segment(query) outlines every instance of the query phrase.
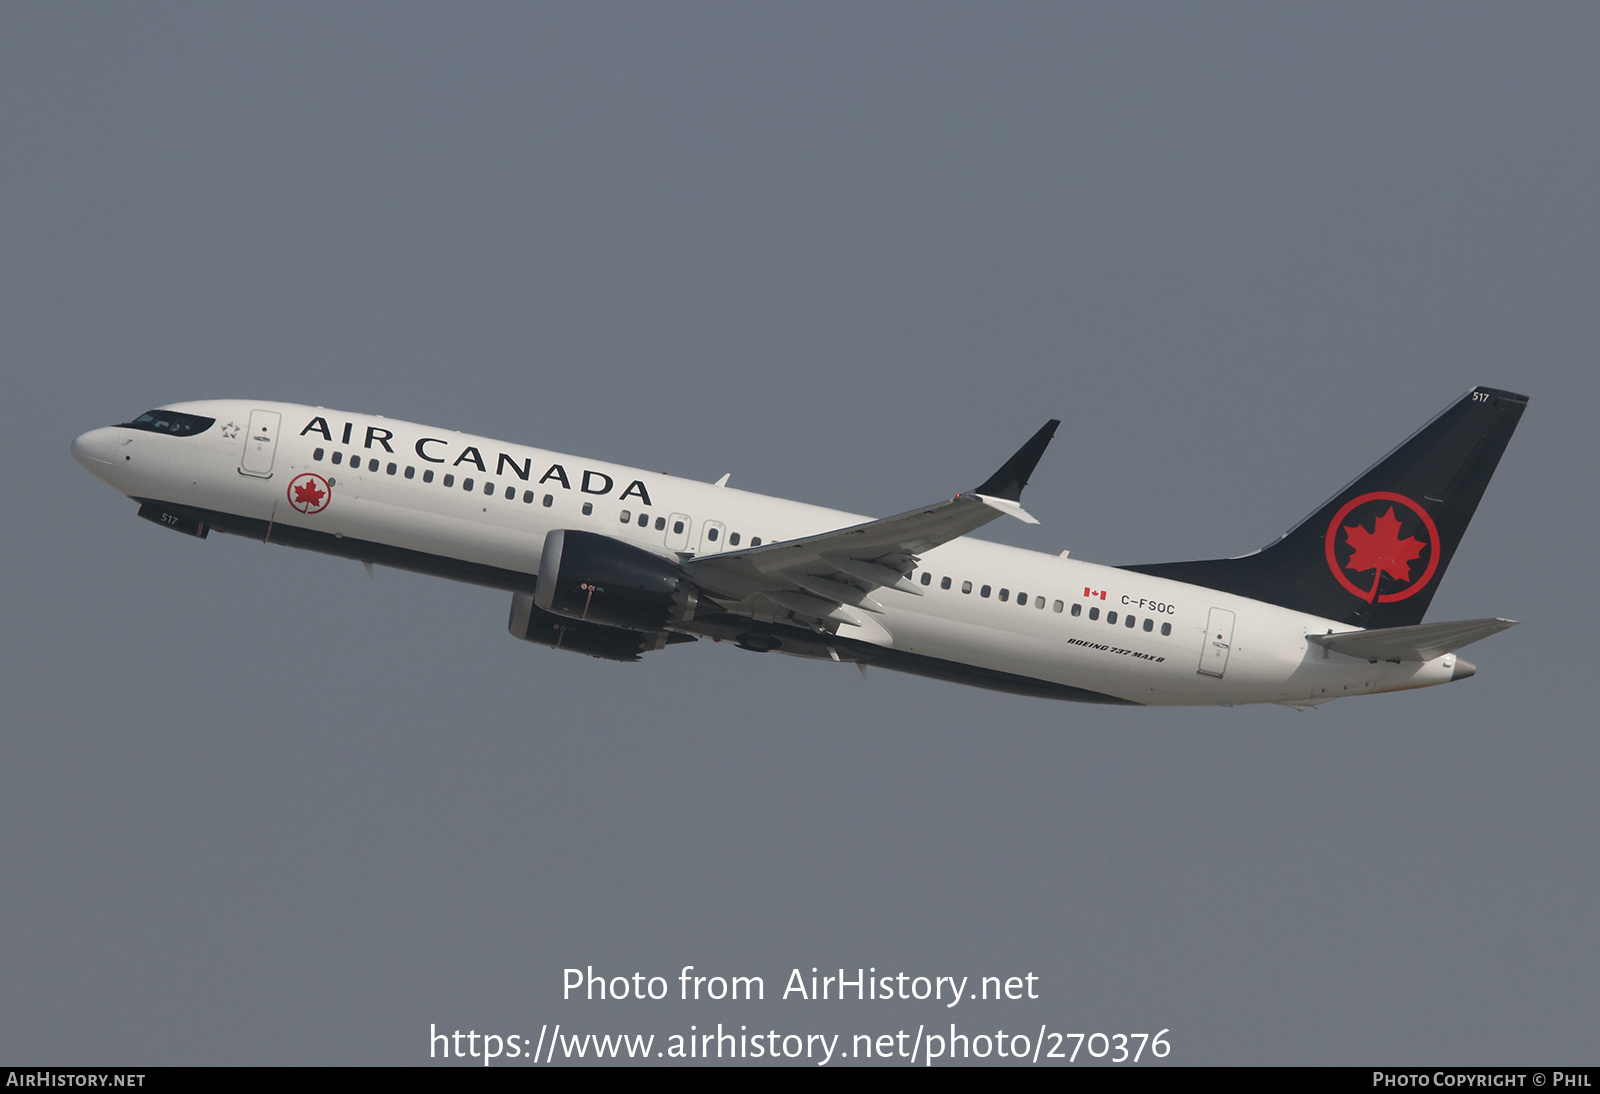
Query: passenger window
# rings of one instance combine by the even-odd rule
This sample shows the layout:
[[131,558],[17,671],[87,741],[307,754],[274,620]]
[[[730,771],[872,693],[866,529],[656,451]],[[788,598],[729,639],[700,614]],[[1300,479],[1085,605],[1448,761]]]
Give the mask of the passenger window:
[[753,537],[751,541],[751,546],[756,547],[760,546],[763,542],[761,537]]
[[648,513],[640,513],[638,520],[638,526],[642,528],[647,528],[650,524]]
[[1161,629],[1161,634],[1164,636],[1170,636],[1172,628],[1170,622],[1163,622]]
[[582,508],[582,514],[586,516],[591,515],[593,511],[593,505],[589,502],[584,502]]
[[454,484],[454,478],[453,474],[448,473],[443,476],[441,481],[443,486],[448,487],[452,487]]
[[536,495],[531,491],[524,491],[522,500],[526,504],[531,504],[535,499]]
[[1062,612],[1064,608],[1064,602],[1058,599],[1054,601],[1052,607],[1054,612],[1058,614]]
[[1017,596],[1017,603],[1023,607],[1027,607],[1028,601],[1028,594],[1021,592],[1019,592]]
[[415,478],[415,466],[409,466],[405,469],[404,476],[407,480],[411,480]]
[[313,460],[319,462],[323,460],[325,454],[325,450],[319,447],[314,450],[313,455]]
[[945,577],[941,578],[940,584],[940,588],[944,590],[949,590],[952,585],[952,579],[946,575]]
[[963,581],[961,592],[964,594],[971,594],[973,587],[971,580]]
[[1146,618],[1143,623],[1142,629],[1147,633],[1153,631],[1154,621],[1150,618]]
[[666,522],[665,518],[659,517],[655,519],[655,530],[660,531],[665,529]]
[[1113,610],[1107,612],[1106,621],[1111,625],[1116,625],[1118,618],[1118,613]]
[[373,473],[378,472],[380,467],[379,461],[374,458],[369,460],[368,470]]
[[921,577],[921,585],[928,586],[931,584],[932,576],[930,572],[924,572]]
[[470,477],[463,479],[463,490],[469,492],[473,490],[475,483],[474,479]]
[[980,588],[980,597],[985,598],[991,597],[992,587],[986,584]]
[[547,508],[553,505],[553,494],[546,494],[543,499],[542,505]]
[[1088,618],[1092,621],[1098,620],[1100,615],[1100,611],[1098,607],[1090,607]]
[[1009,602],[1010,590],[1007,588],[1001,588],[999,591],[998,598],[1000,602]]
[[434,473],[432,469],[425,469],[423,473],[423,483],[432,483],[434,479]]
[[709,541],[714,542],[718,539],[719,531],[716,527],[712,527],[707,530],[707,537]]
[[337,451],[332,454],[331,462],[335,465],[340,465],[343,459],[343,455],[342,451]]
[[740,533],[735,532],[730,534],[729,540],[730,546],[738,546],[741,538]]
[[1082,607],[1081,603],[1073,603],[1070,614],[1075,618],[1080,616],[1082,612]]
[[396,463],[389,463],[386,468],[386,474],[392,476],[396,474],[398,469]]
[[1045,599],[1041,596],[1035,598],[1035,609],[1042,610],[1045,606]]
[[632,519],[631,511],[626,509],[621,511],[620,518],[620,522],[624,524],[630,524]]
[[506,500],[514,500],[516,495],[516,491],[514,487],[508,486],[505,490],[504,496]]
[[493,496],[495,490],[493,482],[485,482],[483,492],[485,496]]
[[1125,619],[1125,626],[1130,629],[1134,628],[1137,622],[1137,618],[1129,614]]
[[673,531],[676,536],[684,533],[685,527],[684,522],[680,521],[675,521],[673,527]]

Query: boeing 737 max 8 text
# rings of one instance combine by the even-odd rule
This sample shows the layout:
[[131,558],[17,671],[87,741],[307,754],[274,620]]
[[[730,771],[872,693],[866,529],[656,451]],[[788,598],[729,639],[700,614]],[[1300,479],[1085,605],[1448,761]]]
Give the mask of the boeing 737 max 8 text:
[[1236,558],[1112,567],[990,543],[967,535],[1002,514],[1035,523],[1020,504],[1022,491],[1060,423],[1050,421],[976,490],[879,520],[710,484],[384,418],[284,403],[220,400],[174,404],[77,437],[71,448],[80,464],[139,504],[140,517],[202,539],[214,530],[504,589],[511,594],[510,629],[516,637],[561,650],[623,661],[700,637],[728,640],[745,649],[882,667],[1027,695],[1095,702],[1150,705],[1276,703],[1305,707],[1343,696],[1423,687],[1471,676],[1475,669],[1454,651],[1513,624],[1498,618],[1424,624],[1423,616],[1526,405],[1527,397],[1481,386],[1469,392],[1266,549]]

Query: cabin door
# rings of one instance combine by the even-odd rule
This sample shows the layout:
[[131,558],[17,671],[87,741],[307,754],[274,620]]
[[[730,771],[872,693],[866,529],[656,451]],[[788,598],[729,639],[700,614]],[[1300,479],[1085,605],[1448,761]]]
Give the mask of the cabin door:
[[263,478],[271,477],[281,417],[277,411],[252,410],[239,470],[241,474]]
[[1210,608],[1198,673],[1221,678],[1224,674],[1231,649],[1235,619],[1235,614],[1231,611],[1219,608]]

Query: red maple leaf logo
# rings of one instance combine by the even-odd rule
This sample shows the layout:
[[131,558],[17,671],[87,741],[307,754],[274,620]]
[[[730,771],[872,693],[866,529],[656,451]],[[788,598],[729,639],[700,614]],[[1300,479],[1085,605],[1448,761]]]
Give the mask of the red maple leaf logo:
[[326,492],[319,489],[314,479],[308,479],[294,485],[294,501],[298,504],[303,505],[310,509],[314,509],[319,507]]
[[1409,581],[1412,562],[1420,556],[1429,544],[1414,537],[1399,538],[1401,523],[1391,505],[1385,514],[1376,518],[1371,532],[1357,524],[1344,527],[1346,540],[1353,550],[1344,569],[1355,572],[1375,571],[1372,589],[1366,598],[1370,604],[1376,599],[1379,584],[1385,574],[1399,581]]

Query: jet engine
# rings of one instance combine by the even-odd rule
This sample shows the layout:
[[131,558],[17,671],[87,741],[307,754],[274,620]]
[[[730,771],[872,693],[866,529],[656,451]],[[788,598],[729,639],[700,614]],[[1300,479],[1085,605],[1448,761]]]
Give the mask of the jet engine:
[[590,532],[566,529],[553,531],[546,536],[533,599],[539,609],[564,618],[629,630],[654,633],[663,631],[669,623],[690,620],[700,603],[699,591],[674,561],[614,538]]
[[508,629],[517,638],[551,647],[615,661],[638,661],[642,653],[663,648],[666,644],[696,641],[692,636],[666,632],[648,633],[571,619],[546,612],[535,605],[533,596],[517,592],[513,597]]

